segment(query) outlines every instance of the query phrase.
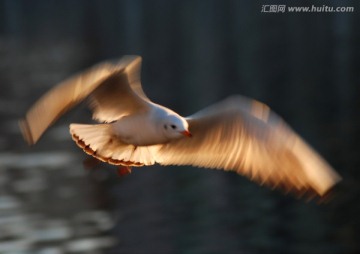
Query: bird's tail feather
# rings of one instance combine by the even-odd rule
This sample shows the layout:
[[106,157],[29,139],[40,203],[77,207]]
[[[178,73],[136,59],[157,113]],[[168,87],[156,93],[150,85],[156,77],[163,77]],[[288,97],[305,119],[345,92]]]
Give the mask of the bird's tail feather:
[[121,141],[118,136],[115,135],[113,131],[112,124],[96,124],[92,125],[80,124],[70,124],[70,132],[74,141],[80,147],[88,154],[104,162],[116,165],[137,166],[150,165],[155,163],[150,153],[145,152],[150,150],[145,147],[136,147],[130,144],[127,144]]

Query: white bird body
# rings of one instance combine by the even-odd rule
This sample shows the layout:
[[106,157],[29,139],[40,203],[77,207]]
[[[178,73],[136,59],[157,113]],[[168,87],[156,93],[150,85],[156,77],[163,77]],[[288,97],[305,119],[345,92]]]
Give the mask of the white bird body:
[[29,144],[35,144],[48,127],[52,124],[64,113],[87,98],[94,117],[101,124],[70,124],[70,132],[74,141],[87,153],[100,160],[114,165],[133,166],[143,166],[158,163],[162,165],[189,165],[235,171],[261,184],[282,188],[300,194],[310,191],[322,196],[341,179],[337,172],[279,117],[263,103],[240,96],[233,96],[187,117],[183,117],[166,107],[153,103],[147,98],[142,89],[140,79],[141,58],[136,56],[125,56],[115,63],[104,62],[66,80],[53,88],[36,102],[20,123],[23,135]]
[[[125,116],[121,118],[112,124],[114,134],[119,137],[120,140],[128,144],[131,144],[137,146],[147,146],[166,143],[175,138],[181,138],[182,134],[171,137],[167,136],[162,127],[163,121],[161,120],[166,117],[171,115],[175,117],[182,118],[180,116],[171,110],[162,106],[153,103],[149,105],[151,110],[144,112],[140,112],[136,114]],[[187,121],[184,118],[183,121]],[[186,131],[183,128],[182,131]]]

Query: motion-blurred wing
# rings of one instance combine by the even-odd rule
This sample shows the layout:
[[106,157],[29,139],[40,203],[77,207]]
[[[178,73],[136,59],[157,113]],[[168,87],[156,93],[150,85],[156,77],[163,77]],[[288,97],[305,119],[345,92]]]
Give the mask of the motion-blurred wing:
[[322,196],[336,183],[340,180],[340,176],[308,145],[293,131],[287,126],[285,122],[262,103],[239,96],[235,96],[205,109],[188,118],[192,138],[183,138],[164,145],[157,152],[157,162],[164,165],[192,165],[202,167],[233,170],[261,184],[265,184],[274,187],[285,187],[287,191],[294,191],[299,194],[310,191],[315,191],[318,195]]
[[101,85],[96,88],[89,98],[91,107],[93,111],[93,118],[101,122],[111,122],[117,120],[123,116],[130,114],[141,109],[146,110],[148,105],[149,100],[146,96],[142,89],[140,77],[141,61],[141,57],[135,56],[125,56],[115,66],[114,64],[115,69]]
[[135,56],[126,56],[115,62],[103,62],[85,71],[70,78],[59,84],[42,96],[30,109],[27,113],[25,119],[21,120],[20,124],[23,135],[30,145],[37,142],[46,129],[53,123],[63,114],[89,96],[90,96],[90,103],[94,113],[93,117],[97,120],[104,122],[110,122],[115,120],[136,110],[146,109],[148,104],[147,99],[141,87],[140,76],[141,57]]

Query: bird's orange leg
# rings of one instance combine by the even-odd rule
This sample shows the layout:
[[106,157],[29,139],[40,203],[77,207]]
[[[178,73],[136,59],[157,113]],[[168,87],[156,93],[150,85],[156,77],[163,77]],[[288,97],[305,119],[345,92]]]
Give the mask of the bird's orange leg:
[[121,177],[129,174],[133,171],[132,170],[130,166],[124,166],[122,165],[117,167],[117,171],[116,172],[119,177]]

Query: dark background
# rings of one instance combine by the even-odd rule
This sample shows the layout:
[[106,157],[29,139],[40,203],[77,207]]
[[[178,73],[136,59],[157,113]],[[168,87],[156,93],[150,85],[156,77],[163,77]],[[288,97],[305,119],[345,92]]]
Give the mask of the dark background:
[[[0,253],[170,253],[358,253],[360,249],[359,142],[360,70],[360,5],[358,1],[280,1],[209,0],[205,1],[130,0],[116,1],[79,0],[71,1],[37,0],[31,1],[1,0],[0,8]],[[83,104],[62,118],[35,147],[27,147],[19,133],[17,121],[43,92],[70,75],[102,60],[119,57],[126,54],[137,54],[143,57],[142,81],[144,90],[152,100],[171,108],[185,116],[232,94],[241,94],[267,103],[328,160],[344,178],[331,202],[319,205],[261,187],[234,173],[186,167],[150,167],[137,169],[130,175],[118,179],[112,167],[102,165],[92,171],[84,171],[82,161],[86,156],[76,147],[68,134],[68,124],[72,122],[85,122],[90,120],[90,113]],[[263,4],[295,6],[354,6],[354,13],[261,13]]]

